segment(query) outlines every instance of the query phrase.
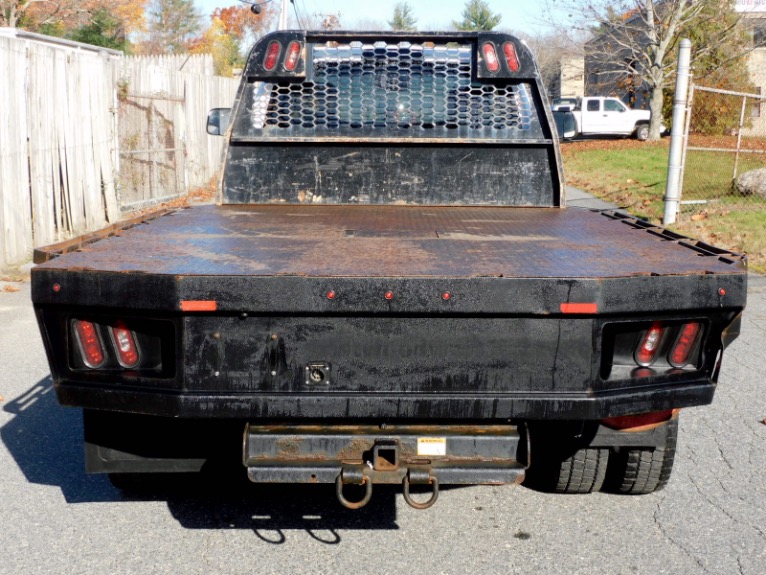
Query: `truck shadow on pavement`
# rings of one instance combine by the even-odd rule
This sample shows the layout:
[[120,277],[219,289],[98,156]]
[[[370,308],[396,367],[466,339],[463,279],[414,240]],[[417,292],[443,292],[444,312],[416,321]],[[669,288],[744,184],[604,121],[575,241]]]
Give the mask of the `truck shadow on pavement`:
[[296,530],[305,531],[316,540],[330,545],[342,542],[337,530],[397,530],[397,500],[400,489],[396,486],[376,486],[370,503],[361,510],[353,511],[342,507],[335,497],[335,485],[255,485],[247,479],[244,467],[237,465],[218,465],[205,469],[199,474],[161,474],[129,491],[117,490],[104,475],[87,475],[84,470],[82,410],[61,407],[56,400],[51,378],[46,377],[20,396],[2,404],[3,410],[13,416],[0,430],[0,438],[30,484],[58,486],[68,504],[144,501],[165,501],[173,517],[186,529],[236,529],[251,530],[264,542],[278,545],[286,542],[285,531]]

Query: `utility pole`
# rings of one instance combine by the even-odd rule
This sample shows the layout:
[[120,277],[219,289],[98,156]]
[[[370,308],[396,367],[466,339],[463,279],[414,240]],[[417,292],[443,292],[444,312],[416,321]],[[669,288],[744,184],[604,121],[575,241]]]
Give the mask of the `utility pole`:
[[288,26],[287,16],[288,12],[289,0],[281,0],[280,17],[279,15],[278,30],[286,30]]
[[681,175],[683,170],[682,160],[684,141],[685,121],[690,75],[690,62],[692,42],[685,38],[681,40],[679,53],[671,133],[671,138],[668,167],[663,224],[666,225],[675,223],[680,202]]

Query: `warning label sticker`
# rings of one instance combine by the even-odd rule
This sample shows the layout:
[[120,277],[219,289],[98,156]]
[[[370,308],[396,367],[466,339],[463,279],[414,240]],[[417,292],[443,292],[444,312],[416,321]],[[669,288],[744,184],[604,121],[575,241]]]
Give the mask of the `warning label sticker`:
[[445,456],[447,452],[446,446],[448,445],[445,437],[422,437],[418,439],[418,448],[417,450],[418,456]]

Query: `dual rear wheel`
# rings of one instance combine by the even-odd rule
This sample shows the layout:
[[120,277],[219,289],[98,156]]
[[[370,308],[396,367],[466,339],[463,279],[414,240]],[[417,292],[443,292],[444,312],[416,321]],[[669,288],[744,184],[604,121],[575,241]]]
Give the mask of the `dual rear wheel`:
[[537,437],[532,430],[532,461],[524,484],[540,491],[559,493],[590,493],[599,491],[635,495],[652,493],[665,487],[670,477],[674,460],[678,427],[678,419],[674,417],[666,423],[667,427],[664,442],[657,447],[615,447],[609,448],[580,446],[581,437],[576,436],[563,439],[550,434],[540,433]]

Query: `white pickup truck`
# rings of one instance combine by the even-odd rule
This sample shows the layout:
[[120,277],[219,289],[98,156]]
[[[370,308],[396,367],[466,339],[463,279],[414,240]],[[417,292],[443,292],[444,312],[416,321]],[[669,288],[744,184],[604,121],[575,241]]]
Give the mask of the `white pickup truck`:
[[610,135],[621,136],[633,136],[640,140],[648,140],[649,132],[650,111],[629,109],[619,98],[609,97],[584,97],[577,99],[577,103],[572,107],[560,106],[554,111],[554,115],[560,136],[565,139],[580,136]]

